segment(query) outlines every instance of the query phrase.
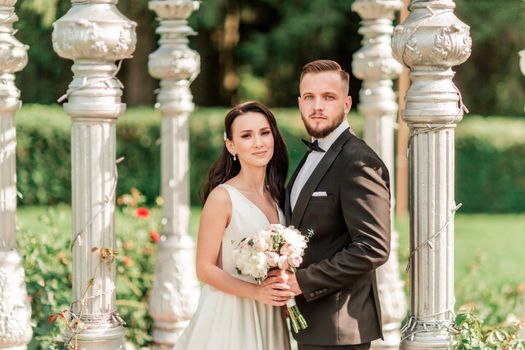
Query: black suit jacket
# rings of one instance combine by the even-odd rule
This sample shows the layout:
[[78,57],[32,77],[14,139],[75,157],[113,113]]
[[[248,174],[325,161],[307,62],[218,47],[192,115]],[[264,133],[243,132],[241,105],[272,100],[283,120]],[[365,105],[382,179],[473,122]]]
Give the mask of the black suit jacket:
[[[347,130],[330,147],[303,187],[292,214],[290,203],[290,194],[293,183],[307,156],[302,160],[287,186],[285,200],[285,213],[288,225],[293,225],[303,232],[311,229],[314,233],[305,252],[303,263],[295,276],[303,293],[295,299],[309,326],[293,336],[302,344],[317,345],[344,345],[365,343],[382,337],[380,304],[378,298],[375,270],[388,260],[390,248],[390,202],[389,175],[386,167],[374,151],[360,139]],[[316,191],[326,192],[327,196],[311,196]]]

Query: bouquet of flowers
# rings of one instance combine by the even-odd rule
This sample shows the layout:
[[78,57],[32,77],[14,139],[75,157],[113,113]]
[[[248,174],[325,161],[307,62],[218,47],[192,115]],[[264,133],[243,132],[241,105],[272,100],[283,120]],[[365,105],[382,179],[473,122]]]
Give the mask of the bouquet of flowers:
[[[300,266],[308,240],[312,233],[310,230],[306,236],[292,226],[288,227],[278,224],[270,225],[269,229],[261,231],[252,236],[244,238],[237,242],[233,242],[235,246],[232,254],[237,271],[241,274],[254,277],[258,284],[262,284],[271,269],[277,268],[294,272]],[[290,317],[292,327],[295,333],[308,327],[304,318],[299,311],[294,299],[290,299],[287,303],[288,312]]]

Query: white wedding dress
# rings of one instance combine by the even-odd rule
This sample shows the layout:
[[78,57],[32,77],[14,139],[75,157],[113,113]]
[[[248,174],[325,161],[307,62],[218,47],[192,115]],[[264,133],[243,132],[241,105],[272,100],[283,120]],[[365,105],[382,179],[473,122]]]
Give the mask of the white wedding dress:
[[[188,326],[175,345],[174,350],[285,350],[290,349],[289,333],[280,308],[269,305],[250,299],[243,298],[224,293],[206,284],[202,290],[197,310]],[[264,213],[233,186],[226,184],[218,185],[226,189],[230,196],[232,204],[232,213],[229,225],[226,229],[222,240],[221,255],[222,269],[235,277],[255,284],[254,278],[238,274],[235,268],[232,257],[232,240],[237,241],[247,236],[268,228],[270,223]],[[279,221],[284,224],[284,216],[279,208]]]

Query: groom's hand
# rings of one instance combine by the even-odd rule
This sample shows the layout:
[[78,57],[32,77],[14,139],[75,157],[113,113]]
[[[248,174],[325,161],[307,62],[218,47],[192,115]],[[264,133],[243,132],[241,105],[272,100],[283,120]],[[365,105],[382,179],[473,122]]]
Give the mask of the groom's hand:
[[303,293],[297,281],[295,273],[285,270],[275,269],[277,270],[271,270],[268,275],[268,278],[272,278],[275,282],[287,284],[290,288],[289,290],[295,293],[295,295],[299,295]]

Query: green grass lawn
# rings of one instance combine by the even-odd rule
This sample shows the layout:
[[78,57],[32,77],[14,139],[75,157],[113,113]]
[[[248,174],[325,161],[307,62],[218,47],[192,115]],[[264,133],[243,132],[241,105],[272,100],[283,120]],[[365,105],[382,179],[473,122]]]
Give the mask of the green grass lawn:
[[[480,283],[488,286],[501,287],[508,284],[515,285],[525,282],[525,270],[523,266],[523,247],[525,247],[525,214],[515,215],[507,215],[457,214],[455,222],[455,283],[459,287],[474,277]],[[18,225],[22,231],[36,232],[45,235],[50,220],[55,220],[54,226],[63,232],[66,239],[71,233],[71,221],[70,208],[64,205],[56,207],[22,207],[18,209]],[[401,267],[404,271],[408,255],[409,233],[408,218],[396,219],[396,225],[400,238],[400,248],[399,253]],[[190,234],[196,238],[200,213],[200,208],[193,207],[190,225]],[[126,218],[117,212],[116,231],[126,231]],[[46,215],[50,210],[54,215]]]
[[[455,283],[460,284],[473,273],[482,278],[484,283],[495,286],[507,283],[515,284],[525,282],[525,270],[523,266],[523,249],[525,245],[525,214],[513,215],[457,214],[455,221]],[[409,253],[409,227],[408,218],[397,219],[396,225],[400,236],[400,252],[401,260],[406,261]]]

